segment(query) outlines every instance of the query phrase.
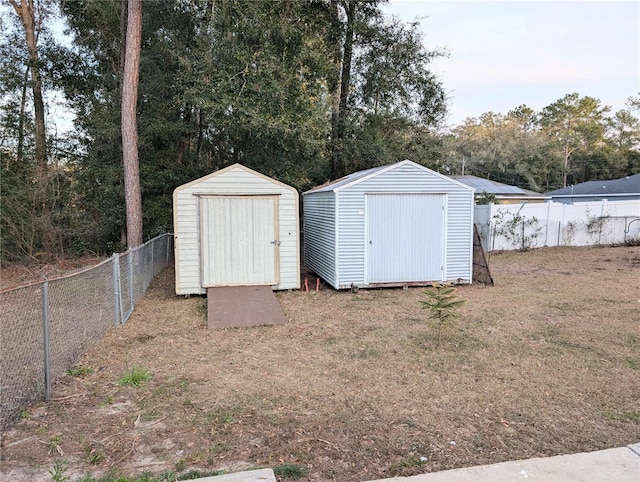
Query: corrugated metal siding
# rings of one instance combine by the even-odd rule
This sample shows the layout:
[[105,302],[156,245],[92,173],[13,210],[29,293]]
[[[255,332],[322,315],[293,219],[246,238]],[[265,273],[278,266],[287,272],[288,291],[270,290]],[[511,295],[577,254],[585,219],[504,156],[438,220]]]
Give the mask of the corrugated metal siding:
[[335,198],[333,192],[306,193],[303,198],[304,244],[304,258],[305,266],[320,276],[333,287],[337,289],[337,283],[335,267],[336,263],[336,243]]
[[200,279],[201,275],[199,238],[198,194],[231,194],[244,195],[279,194],[279,239],[281,243],[280,250],[280,282],[274,289],[299,289],[300,258],[299,253],[298,197],[294,189],[239,166],[232,166],[231,168],[209,175],[177,188],[174,194],[174,221],[176,272],[176,294],[206,294]]
[[449,179],[432,174],[409,164],[404,164],[339,191],[338,216],[339,245],[338,250],[338,277],[340,288],[350,287],[351,283],[361,286],[366,285],[365,272],[365,208],[364,201],[366,193],[415,193],[424,192],[448,194],[446,221],[445,281],[471,280],[472,258],[472,215],[473,193]]
[[445,280],[455,282],[459,280],[471,282],[472,278],[473,258],[473,193],[465,192],[452,189],[448,197],[447,222],[446,226],[447,232],[447,239],[445,263]]
[[365,246],[366,268],[365,272],[367,283],[442,281],[444,276],[445,226],[445,218],[446,194],[414,193],[395,193],[391,194],[366,194],[367,227],[367,236]]

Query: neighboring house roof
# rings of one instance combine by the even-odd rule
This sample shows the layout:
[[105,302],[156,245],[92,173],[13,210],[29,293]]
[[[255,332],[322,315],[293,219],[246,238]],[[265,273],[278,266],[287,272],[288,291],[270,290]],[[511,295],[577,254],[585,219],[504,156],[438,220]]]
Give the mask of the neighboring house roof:
[[557,197],[586,196],[631,195],[640,195],[640,173],[622,178],[610,180],[592,181],[585,182],[546,193],[547,196]]
[[514,197],[542,197],[542,194],[532,191],[523,189],[516,186],[509,185],[494,181],[470,175],[460,175],[451,177],[462,183],[474,188],[477,194],[481,194],[485,192],[489,194],[493,194],[497,196]]
[[331,181],[311,189],[303,194],[311,193],[335,191],[339,191],[346,187],[351,186],[371,177],[373,177],[382,172],[395,169],[406,165],[410,166],[419,171],[423,171],[447,180],[470,190],[471,186],[462,183],[450,177],[429,169],[421,165],[409,160],[404,160],[396,163],[380,166],[360,171],[355,172],[337,180]]

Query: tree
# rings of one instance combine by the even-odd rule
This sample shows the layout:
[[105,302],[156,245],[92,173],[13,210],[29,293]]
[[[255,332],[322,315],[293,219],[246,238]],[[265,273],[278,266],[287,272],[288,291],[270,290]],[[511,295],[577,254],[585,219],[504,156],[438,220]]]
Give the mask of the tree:
[[465,159],[465,173],[510,184],[516,184],[537,191],[547,184],[551,173],[546,162],[546,141],[537,127],[534,112],[526,106],[521,106],[505,115],[489,112],[484,114],[478,119],[471,118],[466,120],[464,124],[454,129],[453,150],[450,161],[451,166],[458,166],[459,160]]
[[35,155],[38,175],[37,176],[39,189],[44,190],[47,178],[47,149],[46,142],[45,109],[42,91],[42,82],[40,72],[40,65],[37,42],[38,38],[38,32],[41,28],[44,16],[41,4],[36,0],[8,0],[21,20],[24,30],[29,60],[28,68],[30,73],[35,117]]
[[[379,1],[342,0],[333,2],[334,12],[342,29],[339,52],[340,81],[336,90],[332,121],[331,160],[333,177],[339,177],[355,170],[398,160],[387,155],[395,146],[396,152],[409,150],[422,159],[425,155],[415,148],[420,144],[414,143],[409,149],[409,144],[418,137],[423,141],[435,138],[427,131],[438,126],[446,111],[446,101],[443,87],[429,69],[432,59],[446,54],[442,51],[430,51],[424,47],[417,23],[403,23],[396,19],[385,19],[379,8]],[[426,151],[434,153],[430,146]]]
[[602,106],[599,100],[588,96],[582,97],[577,93],[568,94],[561,99],[543,109],[540,115],[540,124],[560,154],[562,166],[562,187],[566,187],[571,171],[571,159],[577,149],[587,149],[603,141],[605,131],[604,120],[605,114],[611,109]]
[[130,249],[143,244],[142,205],[140,182],[138,149],[137,112],[136,114],[142,31],[142,0],[128,0],[128,9],[122,97],[121,126],[122,130],[122,142],[127,232],[127,244]]
[[[115,251],[133,235],[127,221],[129,181],[125,182],[123,159],[131,159],[131,129],[124,130],[125,124],[137,128],[137,150],[142,210],[143,236],[148,237],[171,229],[171,193],[176,186],[237,161],[303,190],[331,178],[332,154],[339,151],[340,173],[393,161],[402,155],[429,164],[440,155],[434,119],[443,96],[441,87],[427,70],[428,59],[412,26],[383,21],[377,2],[348,0],[307,0],[238,2],[231,0],[196,2],[165,0],[145,3],[141,37],[137,114],[137,124],[133,123],[131,104],[125,105],[123,95],[131,82],[125,78],[127,3],[120,0],[59,0],[75,41],[69,51],[57,50],[60,73],[56,78],[76,112],[77,137],[82,145],[73,175],[80,188],[76,203],[85,210],[85,219],[93,225],[91,245],[96,252]],[[351,60],[342,63],[348,25],[345,7],[354,7],[351,41]],[[397,79],[390,78],[394,69],[406,69]],[[344,115],[336,133],[338,106]],[[401,55],[414,55],[413,61],[402,62]],[[392,42],[382,39],[383,34],[392,36]]]
[[356,18],[356,14],[365,8],[370,12],[375,12],[375,2],[373,5],[355,0],[332,1],[332,8],[340,23],[340,7],[344,13],[344,35],[340,58],[338,64],[340,68],[340,82],[335,94],[337,100],[334,104],[332,115],[331,169],[331,174],[334,179],[343,175],[343,145],[347,120],[349,94],[351,86],[351,75]]
[[46,253],[53,254],[54,248],[54,231],[51,222],[50,208],[47,197],[48,174],[47,145],[47,135],[45,121],[45,107],[43,95],[43,86],[38,47],[38,37],[47,13],[42,4],[36,0],[9,0],[10,4],[20,19],[24,32],[26,48],[28,54],[20,105],[16,162],[22,162],[24,158],[24,146],[25,132],[24,128],[26,100],[27,72],[29,73],[34,113],[35,161],[35,189],[33,196],[34,207],[30,217],[33,219],[34,236],[31,241],[30,252],[34,247],[38,239]]
[[433,289],[426,289],[422,291],[428,298],[420,301],[423,308],[429,310],[432,322],[435,327],[437,334],[435,349],[439,348],[441,341],[443,329],[453,326],[461,316],[457,310],[467,301],[458,297],[456,293],[456,288],[447,285],[439,284],[435,284]]

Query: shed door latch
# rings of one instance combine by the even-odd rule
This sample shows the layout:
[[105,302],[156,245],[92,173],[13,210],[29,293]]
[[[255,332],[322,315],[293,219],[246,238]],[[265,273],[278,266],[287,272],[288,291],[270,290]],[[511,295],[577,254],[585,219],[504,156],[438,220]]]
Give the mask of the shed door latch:
[[280,246],[281,244],[282,243],[278,240],[273,240],[275,241],[271,241],[270,244],[272,244],[276,246]]

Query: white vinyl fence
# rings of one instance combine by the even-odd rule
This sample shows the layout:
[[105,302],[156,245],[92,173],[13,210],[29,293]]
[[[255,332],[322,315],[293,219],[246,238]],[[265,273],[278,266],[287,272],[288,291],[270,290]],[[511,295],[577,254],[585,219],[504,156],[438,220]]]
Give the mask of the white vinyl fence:
[[475,210],[475,222],[478,227],[484,248],[488,251],[524,249],[558,246],[579,246],[613,244],[640,241],[640,200],[630,201],[604,201],[567,204],[550,202],[542,203],[476,205]]
[[144,294],[155,276],[173,260],[173,235],[166,234],[156,237],[139,247],[122,254],[117,254],[97,265],[69,275],[41,281],[17,288],[0,291],[0,431],[9,427],[23,409],[35,401],[50,398],[52,381],[65,374],[89,347],[101,339],[112,326],[125,323],[133,311],[135,304]]

